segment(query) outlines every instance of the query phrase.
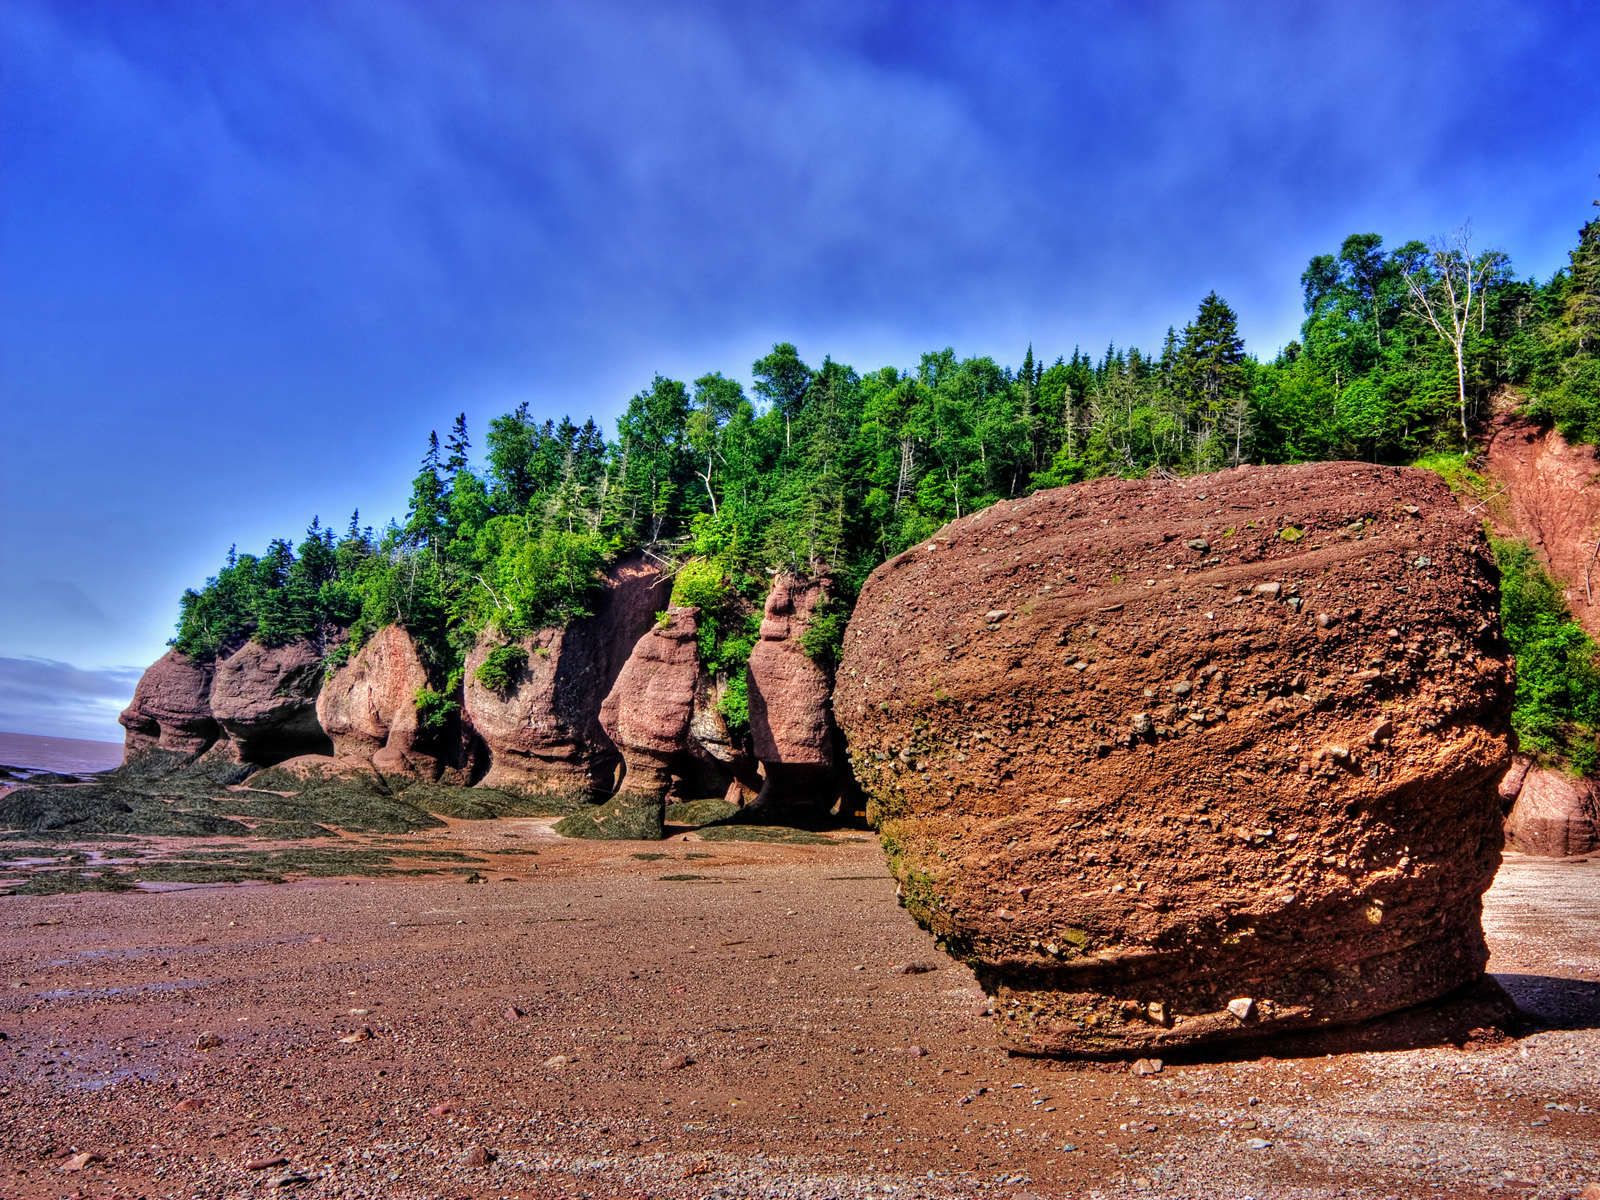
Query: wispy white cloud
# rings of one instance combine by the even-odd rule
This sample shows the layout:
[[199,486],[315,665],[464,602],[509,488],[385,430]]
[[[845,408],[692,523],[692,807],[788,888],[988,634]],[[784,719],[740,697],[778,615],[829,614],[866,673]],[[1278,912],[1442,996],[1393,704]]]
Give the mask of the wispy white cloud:
[[130,702],[141,671],[137,668],[86,669],[48,659],[0,657],[0,731],[105,741],[121,741],[123,731],[115,717]]

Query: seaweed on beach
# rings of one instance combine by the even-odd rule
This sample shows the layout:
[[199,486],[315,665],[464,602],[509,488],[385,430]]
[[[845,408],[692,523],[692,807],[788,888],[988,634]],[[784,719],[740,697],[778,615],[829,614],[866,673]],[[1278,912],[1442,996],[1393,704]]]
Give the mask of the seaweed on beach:
[[0,893],[13,896],[43,896],[91,892],[123,892],[129,890],[135,881],[130,877],[110,870],[92,874],[76,870],[35,870],[25,881],[8,885]]
[[833,840],[816,832],[792,827],[729,823],[702,827],[695,832],[700,840],[722,842],[739,841],[807,845],[818,844],[833,844]]
[[670,804],[666,806],[664,817],[667,824],[699,827],[727,820],[738,814],[740,810],[737,806],[719,798],[710,798]]

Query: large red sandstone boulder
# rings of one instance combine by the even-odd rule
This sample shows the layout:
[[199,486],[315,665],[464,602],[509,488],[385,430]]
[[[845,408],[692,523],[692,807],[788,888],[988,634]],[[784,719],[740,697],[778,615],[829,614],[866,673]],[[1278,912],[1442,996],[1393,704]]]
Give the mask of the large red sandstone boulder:
[[1234,470],[1180,481],[1103,480],[1004,503],[953,524],[879,568],[866,583],[847,634],[834,705],[909,909],[980,974],[1010,1044],[1033,1052],[1107,1054],[1363,1020],[1437,997],[1480,976],[1486,959],[1479,902],[1501,859],[1499,781],[1507,762],[1512,681],[1483,534],[1432,473],[1342,463]]
[[1573,777],[1557,770],[1535,768],[1526,772],[1505,825],[1508,848],[1527,854],[1555,857],[1581,856],[1600,848],[1600,789],[1593,780]]
[[203,752],[216,741],[221,732],[211,710],[212,664],[190,658],[175,649],[169,651],[148,668],[141,677],[130,705],[117,718],[126,730],[124,761],[129,762],[161,751],[177,756],[191,756]]
[[696,645],[697,609],[689,607],[669,609],[665,622],[655,625],[636,645],[601,707],[600,719],[606,733],[621,752],[625,768],[618,793],[597,810],[566,817],[555,829],[568,836],[639,839],[661,839],[666,798],[688,748],[689,732],[701,670]]
[[805,652],[801,641],[820,607],[828,598],[828,580],[802,579],[786,572],[777,575],[766,600],[759,638],[749,657],[747,681],[751,736],[755,757],[762,765],[765,782],[746,815],[750,818],[790,819],[827,811],[839,797],[835,781],[834,729],[831,711],[831,685],[824,670]]
[[591,617],[574,621],[562,629],[545,629],[513,643],[526,655],[525,664],[516,670],[511,686],[502,691],[484,685],[476,676],[491,652],[503,644],[503,639],[485,633],[466,661],[463,704],[469,723],[489,749],[490,767],[482,785],[503,790],[572,793],[587,797],[612,791],[620,757],[600,726],[599,709],[635,645],[669,603],[670,583],[653,564],[636,554],[621,559],[605,573],[604,588]]
[[451,749],[450,730],[429,730],[420,723],[416,703],[417,693],[435,685],[408,631],[392,624],[379,631],[343,666],[324,682],[316,701],[317,719],[333,744],[336,757],[364,759],[383,775],[410,775],[436,782],[451,767],[451,774],[465,782]]
[[1562,587],[1573,616],[1592,636],[1600,637],[1600,572],[1595,572],[1595,548],[1600,536],[1600,460],[1594,446],[1569,444],[1558,431],[1510,412],[1499,413],[1489,422],[1485,453],[1489,472],[1504,483],[1503,495],[1477,511],[1491,514],[1539,552],[1552,576]]
[[316,698],[324,677],[322,655],[312,642],[302,639],[274,648],[253,641],[216,663],[210,698],[213,716],[229,735],[239,761],[266,766],[302,754],[330,754],[333,748],[317,719]]

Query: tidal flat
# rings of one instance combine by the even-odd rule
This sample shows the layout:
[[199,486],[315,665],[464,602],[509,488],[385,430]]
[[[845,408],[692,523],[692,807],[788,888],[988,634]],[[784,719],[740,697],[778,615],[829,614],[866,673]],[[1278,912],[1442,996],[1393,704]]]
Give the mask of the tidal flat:
[[[710,840],[685,829],[651,845],[559,839],[549,817],[500,817],[363,839],[319,839],[311,849],[183,839],[190,873],[139,881],[131,892],[77,891],[0,898],[5,986],[0,992],[0,1191],[9,1196],[228,1196],[293,1188],[299,1196],[1281,1196],[1575,1196],[1600,1175],[1600,863],[1507,856],[1484,907],[1493,975],[1521,1010],[1507,1031],[1478,1025],[1472,996],[1312,1040],[1234,1047],[1135,1074],[1127,1063],[1011,1057],[998,1045],[985,993],[900,907],[880,849],[871,835],[841,830],[809,843]],[[113,855],[148,849],[139,841],[8,847],[33,854]],[[259,871],[241,882],[209,883],[207,871]]]

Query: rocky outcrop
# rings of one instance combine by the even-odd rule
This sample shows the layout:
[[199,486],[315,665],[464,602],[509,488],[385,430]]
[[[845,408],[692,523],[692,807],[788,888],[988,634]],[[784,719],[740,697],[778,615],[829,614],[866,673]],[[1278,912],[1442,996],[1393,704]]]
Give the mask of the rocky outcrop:
[[749,754],[748,740],[734,735],[721,711],[721,703],[728,689],[726,678],[714,679],[703,670],[698,677],[687,738],[688,766],[685,774],[674,782],[673,795],[683,799],[698,799],[720,796],[737,805],[742,805],[759,793],[763,783],[757,761]]
[[150,666],[141,677],[130,705],[117,718],[126,730],[124,762],[163,753],[177,760],[202,753],[216,741],[221,732],[210,707],[213,672],[212,664],[195,660],[173,649]]
[[789,573],[778,574],[768,595],[759,634],[748,661],[748,696],[752,745],[765,780],[747,815],[752,819],[793,820],[827,812],[838,799],[830,682],[825,672],[806,654],[801,641],[819,607],[828,599],[827,579],[801,579]]
[[239,761],[266,766],[301,754],[330,754],[333,746],[318,722],[316,700],[323,678],[322,656],[315,645],[306,640],[297,640],[274,648],[251,641],[215,665],[210,700],[212,713],[232,742]]
[[1559,858],[1588,854],[1600,848],[1600,790],[1593,780],[1572,776],[1557,770],[1534,768],[1526,771],[1515,793],[1505,828],[1508,848],[1528,854]]
[[669,601],[670,584],[655,566],[637,554],[624,557],[605,573],[604,588],[591,617],[575,620],[562,629],[545,629],[513,643],[526,657],[512,672],[508,688],[492,689],[477,678],[478,671],[504,640],[486,633],[470,653],[466,663],[463,704],[469,723],[487,746],[491,764],[483,785],[512,791],[569,793],[586,798],[612,792],[621,758],[600,726],[599,709],[634,647]]
[[667,618],[638,641],[601,707],[600,718],[606,734],[622,754],[624,769],[618,793],[597,810],[575,814],[559,823],[556,830],[568,836],[639,839],[662,838],[665,803],[675,775],[682,773],[701,668],[696,650],[697,610],[691,607],[670,609]]
[[1556,429],[1503,410],[1488,425],[1484,453],[1489,473],[1500,481],[1504,492],[1479,509],[1493,513],[1509,532],[1528,541],[1543,559],[1553,578],[1562,586],[1570,611],[1591,636],[1600,638],[1600,566],[1595,557],[1600,535],[1600,461],[1593,446],[1569,444]]
[[1009,1044],[1032,1052],[1109,1054],[1363,1020],[1440,996],[1480,976],[1487,957],[1479,913],[1503,844],[1497,785],[1507,765],[1512,681],[1485,539],[1434,474],[1411,470],[1326,464],[1236,470],[1178,481],[1100,481],[1004,503],[953,524],[879,568],[867,582],[847,634],[834,704],[908,908],[979,972]]
[[332,741],[335,757],[368,761],[382,775],[410,775],[436,782],[446,770],[446,730],[425,730],[420,723],[415,699],[418,692],[434,684],[409,633],[392,624],[379,631],[347,662],[325,681],[316,699],[316,715],[322,729]]

